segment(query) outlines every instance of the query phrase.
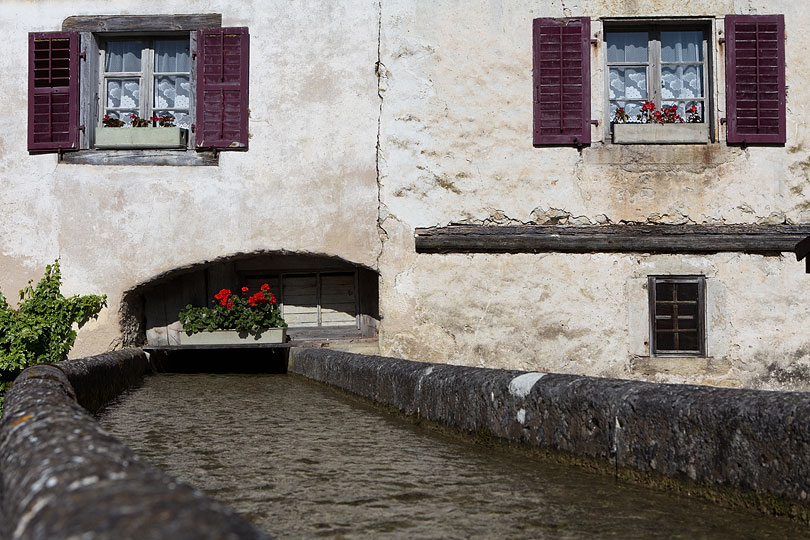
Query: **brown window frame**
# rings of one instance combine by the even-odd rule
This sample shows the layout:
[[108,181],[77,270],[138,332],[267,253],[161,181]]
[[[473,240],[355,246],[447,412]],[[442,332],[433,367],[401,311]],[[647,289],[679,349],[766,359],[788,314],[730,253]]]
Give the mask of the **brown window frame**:
[[[705,297],[705,276],[699,275],[662,275],[660,276],[648,276],[649,307],[650,313],[650,356],[655,357],[689,356],[700,357],[706,357],[706,342],[705,319],[706,306]],[[674,342],[678,343],[680,335],[688,330],[679,331],[678,324],[677,305],[687,303],[697,303],[696,313],[697,323],[697,349],[681,349],[677,347],[670,349],[659,348],[657,336],[662,330],[657,327],[657,321],[674,315],[673,326]],[[678,300],[675,288],[674,300],[660,300],[656,298],[658,284],[697,284],[697,300]],[[657,306],[666,303],[674,304],[675,309],[673,315],[658,315]]]

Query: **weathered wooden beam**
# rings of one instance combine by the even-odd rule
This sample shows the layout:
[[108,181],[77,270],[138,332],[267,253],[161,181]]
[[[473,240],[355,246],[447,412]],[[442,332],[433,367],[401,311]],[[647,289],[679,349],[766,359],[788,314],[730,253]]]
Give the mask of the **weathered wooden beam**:
[[217,156],[212,152],[205,152],[174,150],[86,150],[75,152],[66,152],[62,154],[60,161],[64,163],[92,165],[138,165],[161,166],[217,166],[219,161]]
[[798,262],[805,258],[810,254],[810,236],[808,236],[802,240],[795,245],[794,251]]
[[538,225],[516,226],[479,226],[453,225],[445,227],[416,228],[416,251],[420,253],[451,253],[455,252],[512,253],[562,252],[573,253],[602,252],[689,253],[742,252],[774,255],[795,250],[796,244],[810,235],[810,225],[627,225],[581,226]]
[[139,15],[117,16],[104,15],[88,16],[72,16],[65,19],[62,25],[62,31],[105,32],[155,32],[178,31],[189,31],[203,28],[220,27],[222,22],[222,14],[208,14],[166,15]]

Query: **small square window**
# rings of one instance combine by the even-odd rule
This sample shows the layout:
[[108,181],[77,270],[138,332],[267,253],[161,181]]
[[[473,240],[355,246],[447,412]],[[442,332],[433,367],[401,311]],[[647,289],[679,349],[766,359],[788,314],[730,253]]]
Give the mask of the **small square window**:
[[648,282],[650,300],[651,356],[705,356],[705,276],[650,276]]

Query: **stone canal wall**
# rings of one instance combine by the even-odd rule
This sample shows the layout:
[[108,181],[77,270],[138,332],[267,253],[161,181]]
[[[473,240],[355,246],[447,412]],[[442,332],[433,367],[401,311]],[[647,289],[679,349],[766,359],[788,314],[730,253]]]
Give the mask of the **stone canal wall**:
[[810,393],[760,391],[684,385],[672,385],[603,378],[526,372],[423,363],[320,349],[291,349],[289,371],[351,392],[424,419],[474,433],[484,433],[543,449],[589,458],[621,474],[671,486],[771,512],[808,520],[810,481]]
[[140,350],[124,350],[82,359],[28,368],[16,379],[5,400],[0,429],[0,538],[41,539],[77,538],[202,539],[238,538],[253,539],[267,538],[248,523],[189,485],[180,483],[139,459],[132,451],[101,429],[88,410],[95,411],[132,384],[137,384],[150,367],[148,355]]

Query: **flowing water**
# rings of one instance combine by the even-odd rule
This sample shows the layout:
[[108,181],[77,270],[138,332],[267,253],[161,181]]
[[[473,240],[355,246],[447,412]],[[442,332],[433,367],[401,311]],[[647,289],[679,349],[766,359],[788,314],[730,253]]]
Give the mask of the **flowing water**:
[[538,458],[511,447],[475,444],[471,439],[447,434],[414,423],[332,389],[293,375],[163,374],[147,378],[143,385],[118,399],[100,415],[101,424],[148,461],[172,475],[190,483],[228,505],[263,530],[278,538],[414,538],[669,539],[810,538],[810,529],[800,524],[740,510],[732,510],[640,486],[617,481],[612,477]]

